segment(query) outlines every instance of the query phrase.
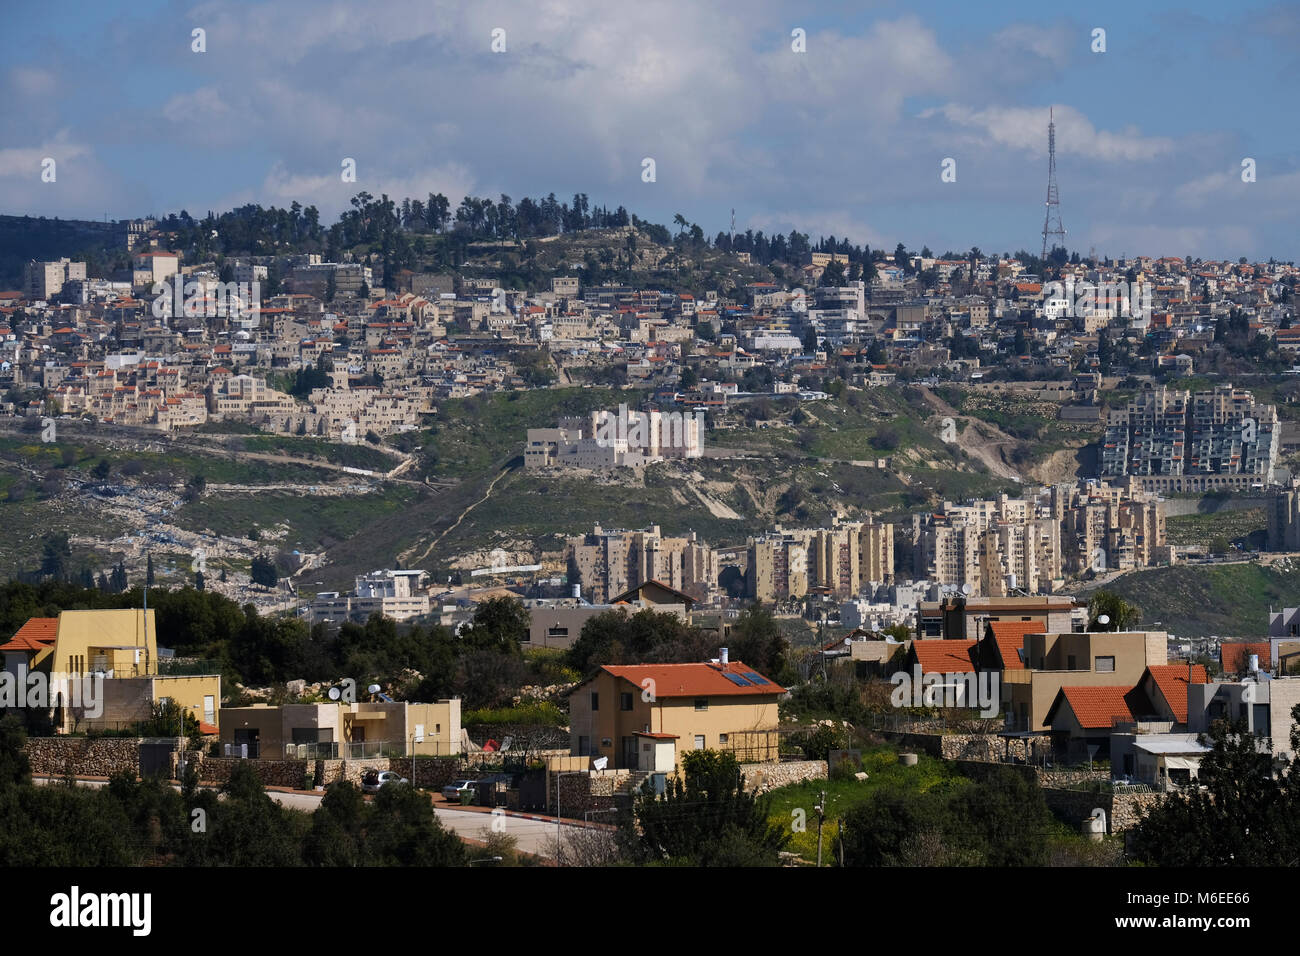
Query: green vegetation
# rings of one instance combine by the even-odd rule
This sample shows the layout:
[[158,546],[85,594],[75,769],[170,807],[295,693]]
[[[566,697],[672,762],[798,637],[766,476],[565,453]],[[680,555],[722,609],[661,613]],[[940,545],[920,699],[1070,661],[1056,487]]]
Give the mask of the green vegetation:
[[417,489],[400,486],[388,488],[382,493],[331,497],[310,497],[285,491],[220,496],[210,495],[182,507],[172,517],[179,527],[197,531],[211,530],[218,533],[242,534],[252,525],[271,527],[281,522],[287,523],[291,530],[283,546],[313,551],[331,547],[349,539],[382,517],[399,515],[422,493]]
[[568,714],[552,702],[540,701],[499,708],[470,710],[462,712],[461,721],[462,726],[470,726],[480,724],[528,724],[552,726],[563,726],[567,724]]
[[441,404],[430,428],[431,439],[425,447],[425,453],[432,457],[438,476],[474,477],[488,479],[511,458],[521,455],[528,428],[553,427],[563,416],[580,416],[599,409],[616,409],[621,402],[633,407],[643,398],[639,393],[600,388],[550,389],[496,393],[446,401]]
[[842,855],[845,866],[1036,866],[1048,862],[1048,838],[1054,827],[1040,787],[1013,768],[993,765],[979,780],[967,781],[950,789],[933,788],[919,794],[905,786],[878,788],[869,798],[848,809],[843,816]]
[[1296,594],[1300,592],[1300,565],[1280,562],[1269,566],[1252,563],[1176,566],[1131,572],[1108,583],[1105,588],[1144,610],[1143,626],[1151,626],[1157,618],[1162,629],[1186,637],[1217,635],[1254,638],[1267,631],[1269,610],[1294,603]]
[[[816,858],[816,807],[823,789],[827,795],[823,840],[824,861],[833,858],[833,842],[842,817],[850,808],[866,801],[878,791],[889,790],[919,796],[934,790],[947,793],[967,784],[952,764],[920,753],[917,765],[905,768],[899,761],[897,750],[887,744],[862,748],[862,768],[868,779],[812,780],[779,788],[773,791],[769,820],[791,833],[790,849],[809,861]],[[793,829],[797,820],[800,829]]]
[[[1099,590],[1091,593],[1088,604],[1088,631],[1126,631],[1138,626],[1142,615],[1141,608],[1126,601],[1118,595],[1108,590]],[[1106,618],[1104,622],[1099,619]]]
[[[1198,786],[1185,792],[1168,794],[1142,818],[1133,835],[1133,854],[1144,863],[1165,866],[1295,866],[1300,863],[1300,757],[1275,768],[1271,750],[1246,730],[1244,722],[1215,721],[1204,741],[1212,748],[1199,764]],[[1300,749],[1300,733],[1293,725],[1289,741],[1293,753]],[[1300,705],[1292,709],[1292,721],[1300,721]]]
[[428,797],[408,787],[385,787],[370,804],[348,783],[329,790],[316,814],[284,808],[267,795],[251,761],[239,762],[221,793],[199,789],[193,762],[179,791],[160,778],[135,779],[133,775],[118,774],[103,789],[33,785],[23,746],[26,738],[15,716],[0,719],[0,864],[6,867],[67,866],[386,866],[463,866],[468,856],[460,839],[439,825]]
[[635,798],[633,811],[622,819],[618,839],[629,861],[643,864],[662,862],[678,865],[713,866],[776,866],[778,854],[789,841],[789,832],[784,825],[772,821],[769,797],[758,797],[744,789],[744,779],[734,754],[698,749],[682,754],[682,777],[673,777],[664,796],[642,793]]
[[1240,541],[1244,543],[1246,550],[1261,550],[1266,541],[1267,533],[1267,523],[1263,508],[1248,509],[1176,516],[1165,519],[1168,543],[1181,546],[1196,545],[1210,546],[1211,553],[1224,553],[1231,549],[1231,542]]

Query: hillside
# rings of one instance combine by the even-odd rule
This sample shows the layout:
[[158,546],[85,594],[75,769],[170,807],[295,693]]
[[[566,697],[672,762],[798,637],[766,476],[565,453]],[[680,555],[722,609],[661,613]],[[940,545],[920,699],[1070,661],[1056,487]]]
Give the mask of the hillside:
[[1209,636],[1258,638],[1267,631],[1269,610],[1296,605],[1300,599],[1300,563],[1281,561],[1268,566],[1252,563],[1177,566],[1130,572],[1105,586],[1143,610],[1142,624],[1149,627],[1160,621],[1160,627],[1181,637]]

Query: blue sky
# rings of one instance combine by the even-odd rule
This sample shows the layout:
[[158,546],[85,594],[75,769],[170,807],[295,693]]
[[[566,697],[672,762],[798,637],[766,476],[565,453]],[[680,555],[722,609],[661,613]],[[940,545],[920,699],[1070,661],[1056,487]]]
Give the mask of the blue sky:
[[[1271,3],[1007,3],[562,2],[401,0],[184,3],[144,0],[125,6],[57,1],[5,5],[0,85],[5,135],[0,141],[0,212],[92,218],[220,210],[245,202],[316,204],[330,220],[358,190],[393,196],[574,194],[668,223],[678,211],[713,236],[736,208],[737,227],[849,237],[874,246],[997,251],[1036,250],[1041,243],[1048,107],[1055,107],[1061,211],[1070,247],[1085,253],[1300,259],[1300,140],[1295,91],[1300,89],[1300,5]],[[340,181],[344,157],[357,160],[357,183]],[[40,181],[43,158],[56,159],[57,181]],[[192,29],[206,30],[206,53],[191,52]],[[956,182],[940,181],[943,159],[956,159]],[[641,181],[643,158],[655,158],[656,182]],[[505,29],[506,52],[491,52],[492,30]],[[1241,182],[1241,162],[1255,159],[1256,182]],[[1090,50],[1094,28],[1106,30],[1106,52]],[[806,31],[806,53],[791,50],[793,29]]]

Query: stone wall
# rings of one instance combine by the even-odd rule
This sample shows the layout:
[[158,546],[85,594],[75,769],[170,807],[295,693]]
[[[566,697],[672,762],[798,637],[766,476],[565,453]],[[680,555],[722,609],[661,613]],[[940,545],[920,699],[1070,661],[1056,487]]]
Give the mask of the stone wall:
[[[560,775],[552,775],[552,784],[549,794],[550,812],[555,812],[556,787],[559,787],[560,810],[565,818],[581,818],[591,811],[611,811],[619,805],[619,801],[626,801],[630,799],[621,789],[628,782],[629,774],[628,770],[610,770],[587,773],[567,773]],[[594,819],[612,822],[612,814],[607,812]]]
[[828,779],[828,761],[806,760],[777,763],[741,764],[741,770],[744,775],[746,790],[761,794],[786,785],[814,779]]
[[125,771],[138,776],[140,739],[134,738],[36,737],[27,739],[25,749],[34,775],[108,776]]
[[478,779],[483,775],[480,771],[467,769],[462,759],[450,757],[415,757],[416,770],[412,771],[412,757],[389,758],[389,768],[422,788],[438,790],[455,780],[466,779]]
[[199,769],[200,779],[206,783],[222,784],[228,781],[235,767],[241,763],[247,763],[254,769],[264,786],[275,786],[301,789],[305,782],[325,784],[346,780],[359,787],[364,773],[369,770],[389,770],[390,758],[373,758],[358,760],[326,759],[291,759],[281,760],[249,759],[203,755],[200,760]]
[[223,784],[229,781],[235,767],[240,764],[247,764],[252,768],[264,786],[275,786],[302,789],[305,775],[310,775],[314,778],[316,761],[304,759],[281,760],[250,759],[204,756],[199,765],[199,778],[206,783]]
[[949,734],[876,731],[878,735],[906,750],[921,751],[938,758],[950,760],[975,760],[1002,762],[1008,757],[1021,761],[1038,762],[1044,755],[1051,756],[1051,741],[1047,737],[1027,738],[1004,738],[994,734]]
[[1077,828],[1090,816],[1094,808],[1100,808],[1107,813],[1107,833],[1116,834],[1132,828],[1146,809],[1154,805],[1165,795],[1160,793],[1100,793],[1051,787],[1043,787],[1043,794],[1049,808]]
[[1127,793],[1113,795],[1111,819],[1110,823],[1112,832],[1120,832],[1136,825],[1141,815],[1160,801],[1166,795],[1159,793]]

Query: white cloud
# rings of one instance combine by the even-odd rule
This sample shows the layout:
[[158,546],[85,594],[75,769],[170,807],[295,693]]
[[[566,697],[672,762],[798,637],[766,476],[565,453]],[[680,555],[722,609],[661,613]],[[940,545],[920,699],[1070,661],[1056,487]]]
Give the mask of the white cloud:
[[989,143],[1046,156],[1049,113],[1053,113],[1056,126],[1056,145],[1058,156],[1075,155],[1107,162],[1151,160],[1172,153],[1176,146],[1174,140],[1164,137],[1144,136],[1132,125],[1115,132],[1097,129],[1082,112],[1070,106],[1057,106],[1050,110],[1045,108],[995,107],[980,110],[950,102],[941,107],[924,111],[920,118],[929,119],[940,116],[959,127],[980,131]]

